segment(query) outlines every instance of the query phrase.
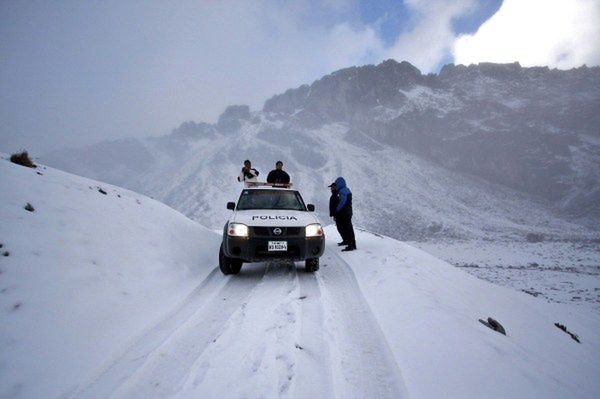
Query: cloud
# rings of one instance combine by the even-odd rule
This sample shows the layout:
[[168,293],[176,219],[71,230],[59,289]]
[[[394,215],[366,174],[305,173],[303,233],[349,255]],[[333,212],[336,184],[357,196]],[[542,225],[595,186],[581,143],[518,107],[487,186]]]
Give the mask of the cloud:
[[439,64],[449,54],[456,39],[452,26],[453,20],[472,11],[475,6],[474,0],[450,0],[446,1],[426,0],[406,0],[405,5],[412,11],[412,20],[408,22],[412,25],[411,29],[400,35],[393,45],[386,52],[386,58],[393,58],[399,60],[407,60],[416,66],[423,72],[433,72]]
[[455,43],[453,51],[455,63],[464,64],[483,62],[492,62],[505,63],[517,61],[524,66],[547,66],[565,69],[581,66],[583,64],[600,65],[600,47],[597,42],[600,37],[600,1],[593,0],[505,0],[498,12],[481,26],[475,34],[459,36]]
[[214,121],[227,105],[237,103],[249,104],[253,109],[259,109],[267,98],[288,89],[314,80],[339,68],[371,62],[381,54],[381,43],[374,30],[368,26],[340,17],[350,5],[337,1],[319,5],[309,1],[283,2],[261,1],[236,1],[232,2],[204,2],[191,21],[182,15],[176,18],[179,24],[176,34],[167,36],[166,46],[160,50],[165,54],[150,71],[150,75],[139,76],[140,82],[163,81],[169,89],[161,97],[148,99],[148,106],[168,115],[160,107],[166,100],[172,104],[167,113],[172,121],[190,119]]
[[308,83],[339,68],[379,61],[382,45],[375,31],[361,22],[354,0],[299,0],[288,2],[266,0],[184,1],[176,4],[155,2],[141,8],[136,2],[107,1],[56,5],[48,2],[2,4],[0,31],[7,40],[0,44],[0,52],[6,60],[0,67],[0,109],[2,150],[9,151],[21,147],[43,149],[86,144],[106,139],[164,134],[186,120],[214,122],[228,104],[249,104],[252,109],[260,109],[266,99],[289,88]]

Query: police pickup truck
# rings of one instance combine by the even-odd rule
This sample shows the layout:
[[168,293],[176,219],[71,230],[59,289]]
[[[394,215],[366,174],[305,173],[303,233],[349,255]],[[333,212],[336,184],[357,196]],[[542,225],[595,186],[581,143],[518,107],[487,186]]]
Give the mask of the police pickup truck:
[[319,269],[319,257],[324,253],[325,237],[322,227],[314,213],[314,204],[305,204],[298,190],[293,190],[289,184],[248,183],[240,195],[237,203],[229,202],[226,207],[233,211],[223,230],[223,238],[219,254],[220,271],[225,274],[238,274],[244,262],[259,262],[277,259],[297,261],[305,261],[305,270],[312,273]]

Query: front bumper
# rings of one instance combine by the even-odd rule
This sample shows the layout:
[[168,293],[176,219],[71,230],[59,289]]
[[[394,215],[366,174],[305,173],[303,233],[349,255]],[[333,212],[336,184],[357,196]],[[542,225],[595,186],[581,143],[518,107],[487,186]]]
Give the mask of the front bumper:
[[[245,262],[258,262],[273,259],[283,259],[299,261],[322,256],[325,248],[325,236],[317,237],[250,237],[245,238],[237,237],[232,237],[225,235],[223,241],[223,248],[226,256],[237,259],[241,259]],[[287,251],[268,251],[268,241],[287,241]]]

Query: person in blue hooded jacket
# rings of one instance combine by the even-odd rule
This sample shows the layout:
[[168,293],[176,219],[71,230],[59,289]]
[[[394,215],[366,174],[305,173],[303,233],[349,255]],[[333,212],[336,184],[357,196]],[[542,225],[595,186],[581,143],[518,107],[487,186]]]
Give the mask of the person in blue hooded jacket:
[[335,182],[335,187],[337,188],[339,201],[335,210],[335,220],[342,237],[342,241],[341,245],[348,245],[341,251],[351,251],[357,249],[352,222],[352,192],[346,185],[345,179],[342,177],[338,177]]

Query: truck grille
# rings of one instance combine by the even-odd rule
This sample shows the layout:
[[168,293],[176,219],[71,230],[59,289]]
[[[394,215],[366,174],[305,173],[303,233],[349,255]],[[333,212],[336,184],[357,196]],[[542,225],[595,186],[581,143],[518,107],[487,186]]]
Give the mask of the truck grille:
[[[268,237],[296,237],[300,235],[302,228],[300,227],[252,227],[255,236]],[[278,235],[273,232],[276,228],[281,230],[281,234]]]

